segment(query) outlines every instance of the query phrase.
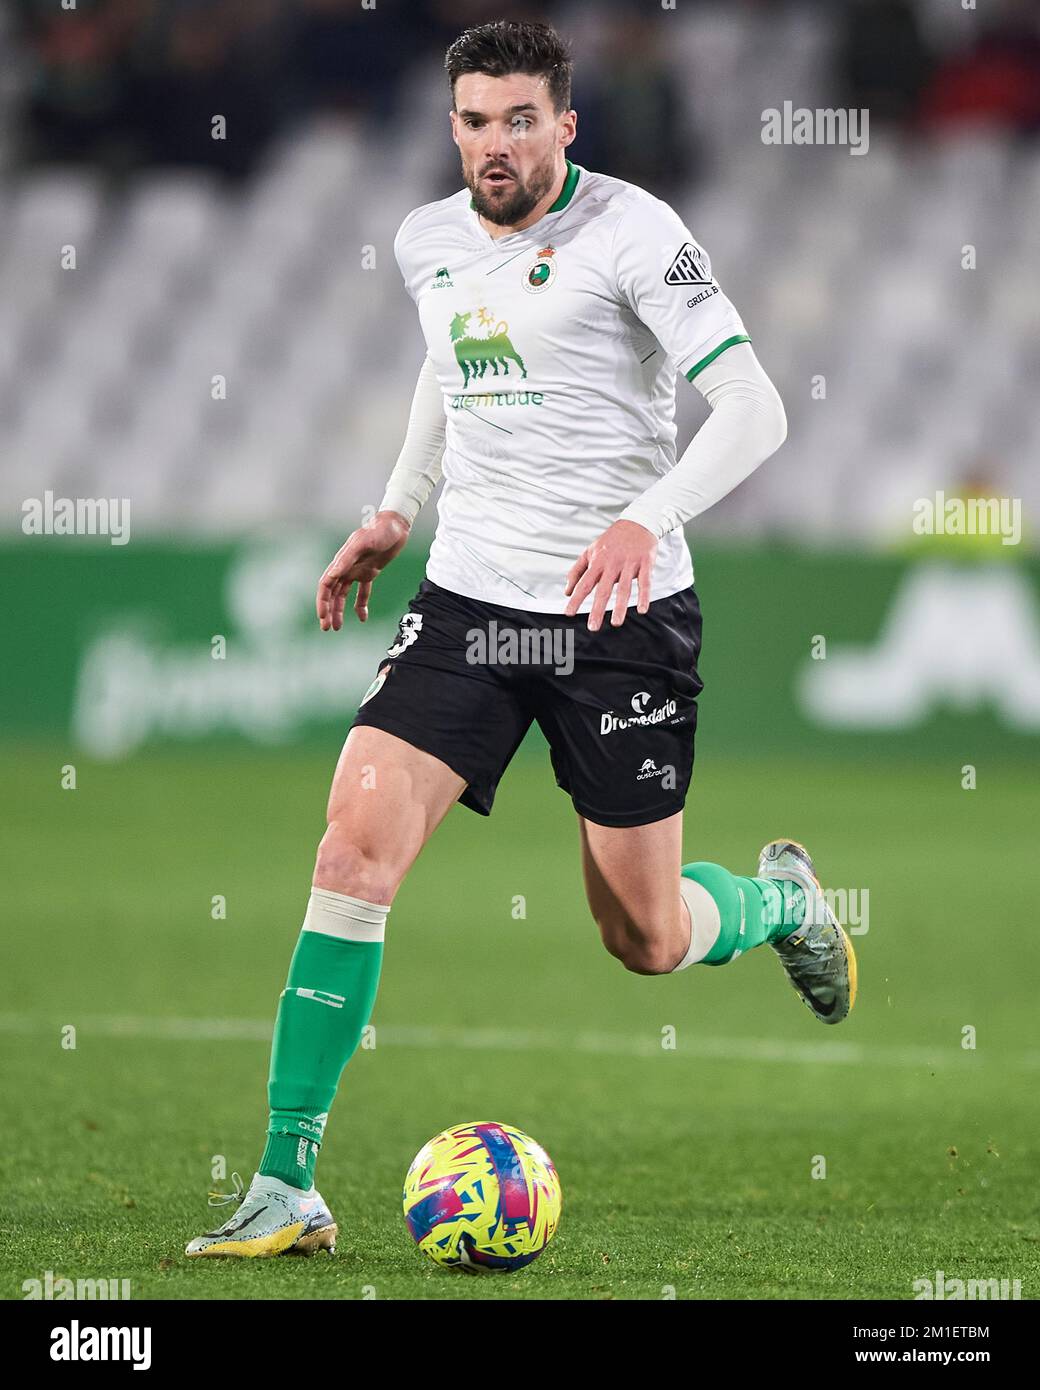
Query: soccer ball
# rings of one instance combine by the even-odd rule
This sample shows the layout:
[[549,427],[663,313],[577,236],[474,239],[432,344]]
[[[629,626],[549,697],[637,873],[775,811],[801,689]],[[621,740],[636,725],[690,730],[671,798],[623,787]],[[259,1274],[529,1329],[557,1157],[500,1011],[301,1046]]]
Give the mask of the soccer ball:
[[439,1265],[475,1272],[516,1270],[532,1262],[548,1244],[558,1225],[562,1203],[561,1185],[549,1155],[531,1138],[513,1127],[495,1122],[477,1122],[450,1127],[429,1141],[416,1155],[405,1177],[403,1200],[404,1215],[412,1235],[421,1250]]

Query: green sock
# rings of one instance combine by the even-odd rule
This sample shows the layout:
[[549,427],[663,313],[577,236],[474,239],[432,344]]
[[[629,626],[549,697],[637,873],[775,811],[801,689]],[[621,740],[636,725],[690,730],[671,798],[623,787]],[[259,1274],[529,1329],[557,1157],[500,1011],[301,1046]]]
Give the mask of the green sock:
[[683,866],[681,875],[698,883],[711,895],[719,911],[720,929],[718,939],[701,963],[711,965],[725,964],[758,945],[782,939],[791,933],[803,920],[806,908],[804,892],[790,881],[735,876],[719,864],[696,862]]
[[325,890],[313,888],[304,924],[291,961],[286,988],[280,997],[274,1033],[268,1088],[270,1111],[267,1141],[258,1171],[305,1190],[310,1189],[327,1118],[344,1068],[356,1049],[374,1006],[382,961],[385,920],[389,908]]

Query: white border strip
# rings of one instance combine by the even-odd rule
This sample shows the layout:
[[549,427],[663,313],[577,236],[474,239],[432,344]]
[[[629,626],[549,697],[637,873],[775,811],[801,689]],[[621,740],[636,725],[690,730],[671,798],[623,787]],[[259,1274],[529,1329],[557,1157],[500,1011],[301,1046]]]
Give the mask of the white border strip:
[[[577,1053],[638,1058],[669,1056],[689,1060],[944,1069],[975,1066],[983,1060],[982,1054],[964,1051],[958,1046],[910,1047],[871,1043],[828,1041],[797,1043],[781,1039],[679,1037],[674,1052],[665,1051],[656,1036],[582,1032],[570,1035],[547,1031],[380,1025],[377,1031],[378,1046],[424,1049],[449,1048],[472,1051]],[[79,1015],[72,1011],[60,1021],[40,1015],[0,1013],[0,1033],[19,1035],[57,1034],[64,1023],[73,1023],[85,1036],[195,1042],[248,1041],[270,1043],[273,1021],[229,1018],[195,1018],[168,1016]],[[1040,1069],[1040,1052],[992,1053],[997,1064],[1029,1070]]]

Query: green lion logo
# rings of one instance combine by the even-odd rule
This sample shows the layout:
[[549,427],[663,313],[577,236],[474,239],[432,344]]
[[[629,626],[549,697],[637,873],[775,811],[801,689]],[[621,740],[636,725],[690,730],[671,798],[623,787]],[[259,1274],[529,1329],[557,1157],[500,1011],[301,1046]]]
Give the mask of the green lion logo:
[[471,379],[482,379],[490,363],[496,377],[501,363],[504,374],[509,375],[511,360],[517,363],[523,379],[528,375],[523,361],[508,337],[508,324],[504,321],[494,322],[494,316],[482,308],[478,312],[481,326],[493,326],[487,337],[481,338],[470,336],[468,329],[472,311],[455,315],[451,323],[450,334],[456,358],[463,375],[463,385],[467,385]]

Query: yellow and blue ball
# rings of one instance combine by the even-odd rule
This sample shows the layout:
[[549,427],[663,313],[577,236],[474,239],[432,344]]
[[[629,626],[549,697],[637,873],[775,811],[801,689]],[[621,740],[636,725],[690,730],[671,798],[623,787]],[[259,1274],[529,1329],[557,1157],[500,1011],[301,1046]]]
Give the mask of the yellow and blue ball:
[[543,1148],[523,1132],[499,1122],[486,1121],[454,1126],[433,1137],[416,1155],[405,1178],[403,1201],[405,1219],[418,1246],[439,1265],[475,1272],[514,1271],[530,1263],[544,1250],[558,1226],[563,1196],[555,1167]]

